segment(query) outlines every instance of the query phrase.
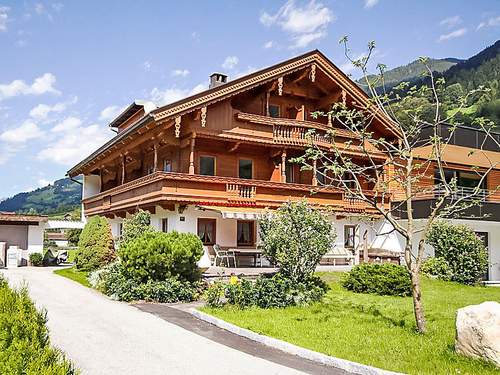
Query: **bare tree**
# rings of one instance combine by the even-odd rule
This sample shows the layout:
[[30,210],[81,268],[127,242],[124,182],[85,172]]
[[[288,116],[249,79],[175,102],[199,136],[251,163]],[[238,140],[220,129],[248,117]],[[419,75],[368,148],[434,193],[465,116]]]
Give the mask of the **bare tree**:
[[[427,330],[422,298],[420,271],[424,256],[424,245],[426,236],[435,221],[442,218],[448,218],[463,214],[470,208],[484,201],[490,193],[482,189],[486,176],[496,165],[493,161],[486,167],[471,169],[478,175],[477,186],[465,190],[458,186],[456,178],[448,178],[445,171],[444,150],[451,140],[458,126],[453,117],[474,98],[480,95],[487,95],[488,91],[481,87],[461,96],[454,105],[454,110],[444,112],[442,100],[447,91],[444,78],[436,78],[426,59],[420,58],[426,73],[420,84],[412,86],[407,82],[387,90],[384,78],[385,65],[377,65],[378,75],[368,75],[368,64],[375,48],[375,42],[369,42],[367,53],[359,59],[351,58],[346,36],[339,42],[344,46],[346,58],[362,73],[362,80],[370,97],[369,105],[362,105],[344,96],[343,100],[333,104],[328,112],[316,112],[313,116],[329,116],[333,125],[329,133],[332,148],[326,149],[315,143],[313,133],[310,137],[310,146],[303,156],[295,159],[305,169],[310,169],[321,175],[322,186],[339,188],[351,199],[364,202],[377,210],[381,217],[392,225],[392,231],[399,233],[404,240],[404,257],[411,279],[414,313],[418,332],[423,333]],[[424,226],[417,226],[413,211],[414,199],[425,196],[435,198]],[[377,136],[374,126],[380,116],[386,116],[392,124],[394,136],[388,137]],[[476,126],[490,136],[494,123],[483,118],[479,118],[474,121]],[[428,155],[420,155],[416,148],[430,150]],[[345,142],[345,130],[352,134],[351,141]],[[420,240],[415,240],[417,234],[421,235]],[[482,152],[483,144],[476,152]],[[443,127],[448,130],[442,135]],[[423,138],[424,133],[431,135]]]

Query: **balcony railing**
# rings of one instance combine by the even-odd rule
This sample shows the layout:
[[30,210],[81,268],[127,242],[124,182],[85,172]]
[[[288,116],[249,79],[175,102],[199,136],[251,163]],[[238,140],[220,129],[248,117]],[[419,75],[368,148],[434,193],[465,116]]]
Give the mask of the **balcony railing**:
[[455,201],[460,199],[466,202],[473,202],[473,201],[481,203],[486,202],[491,202],[500,203],[500,191],[498,190],[494,191],[485,189],[477,189],[469,187],[456,187],[451,193],[447,192],[443,186],[436,186],[431,190],[421,192],[416,194],[415,198],[418,200],[431,199],[435,199],[443,197],[448,196],[448,198]]
[[277,143],[283,144],[300,145],[305,145],[313,142],[316,144],[331,144],[332,142],[330,137],[326,134],[312,133],[308,133],[310,130],[307,128],[297,126],[293,126],[273,125],[273,141]]
[[[309,185],[258,180],[251,180],[228,177],[195,175],[182,173],[166,172],[156,172],[149,175],[121,185],[83,200],[84,209],[87,215],[123,212],[134,210],[138,207],[171,206],[176,203],[181,204],[197,204],[225,206],[246,206],[275,208],[289,200],[300,200],[306,198],[311,204],[328,206],[335,211],[377,213],[364,202],[345,199],[343,192],[336,188],[317,187]],[[374,194],[370,190],[365,194]]]

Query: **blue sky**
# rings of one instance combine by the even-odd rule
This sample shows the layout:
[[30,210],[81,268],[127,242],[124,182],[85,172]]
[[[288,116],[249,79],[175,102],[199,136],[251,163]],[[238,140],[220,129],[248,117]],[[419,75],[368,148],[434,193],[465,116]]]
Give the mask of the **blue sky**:
[[378,48],[373,62],[383,62],[391,68],[407,63],[419,56],[467,58],[496,41],[500,35],[500,8],[497,0],[439,0],[403,1],[399,0],[191,1],[174,2],[158,1],[0,1],[0,198],[45,185],[63,176],[71,166],[89,154],[113,135],[106,125],[119,110],[136,99],[147,99],[163,105],[207,87],[209,73],[223,71],[233,78],[316,48],[323,52],[345,71],[350,72],[338,42],[340,36],[349,35],[353,56],[361,55],[368,41],[375,40]]

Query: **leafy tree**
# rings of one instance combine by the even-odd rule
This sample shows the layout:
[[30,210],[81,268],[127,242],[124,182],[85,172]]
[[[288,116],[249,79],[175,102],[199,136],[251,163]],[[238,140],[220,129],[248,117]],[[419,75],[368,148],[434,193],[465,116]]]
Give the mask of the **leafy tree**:
[[[333,103],[328,112],[318,112],[313,116],[329,116],[335,125],[328,133],[331,140],[331,147],[327,149],[317,144],[311,130],[310,145],[304,156],[295,159],[302,167],[323,176],[319,185],[339,189],[351,199],[364,203],[375,209],[404,240],[404,260],[410,274],[413,305],[417,330],[421,333],[426,332],[426,324],[420,278],[420,271],[424,257],[425,239],[435,221],[441,218],[459,216],[471,207],[480,203],[481,185],[491,170],[498,166],[495,161],[480,170],[474,169],[479,177],[477,185],[467,192],[458,188],[456,179],[449,180],[445,174],[443,150],[453,137],[457,126],[450,126],[447,135],[441,135],[440,129],[453,120],[454,115],[470,104],[470,99],[489,93],[488,89],[479,85],[458,99],[459,104],[445,114],[442,104],[446,95],[446,81],[442,78],[437,78],[424,57],[421,62],[427,73],[426,83],[419,86],[403,82],[393,89],[379,94],[375,87],[384,83],[385,65],[377,65],[379,72],[374,78],[370,78],[367,67],[375,47],[375,42],[368,43],[368,53],[358,59],[351,58],[346,36],[339,41],[344,47],[345,55],[362,74],[364,82],[371,98],[363,103],[346,93],[344,100]],[[436,196],[424,225],[420,227],[413,217],[413,200],[428,195]],[[495,124],[483,118],[475,118],[473,122],[489,136]],[[419,158],[416,148],[426,146],[433,152],[430,158]],[[398,105],[403,101],[411,101],[415,105],[405,109],[403,119],[398,112]],[[339,127],[348,131],[353,139],[347,142],[334,129]],[[429,170],[435,170],[436,187],[427,185]],[[373,130],[378,123],[385,132],[384,136]],[[431,103],[433,108],[431,118],[426,115],[429,111],[427,102]],[[432,135],[427,138],[420,137],[424,130]],[[499,141],[490,136],[492,142],[500,146]],[[397,197],[398,201],[391,203],[390,197]],[[417,234],[421,234],[421,239],[416,242]],[[369,191],[365,190],[367,186],[373,187]],[[382,157],[373,157],[376,152]],[[315,169],[319,163],[322,169]]]
[[150,224],[151,222],[151,216],[149,212],[143,210],[139,210],[138,212],[123,221],[122,234],[120,242],[120,246],[121,246],[141,236],[146,233],[150,233],[154,231]]
[[91,271],[102,267],[112,262],[116,257],[114,249],[112,235],[110,226],[105,217],[95,216],[89,219],[82,231],[78,244],[78,250],[75,261],[77,268],[84,271]]
[[66,232],[66,236],[69,244],[72,246],[77,246],[80,238],[81,232],[82,234],[82,229],[78,228],[71,228],[73,229],[68,229]]
[[317,265],[325,253],[332,248],[336,235],[331,224],[324,214],[313,208],[304,200],[299,202],[287,202],[277,210],[264,216],[259,225],[263,252],[265,256],[278,266],[282,275],[297,283],[311,279]]
[[465,284],[474,284],[480,281],[486,273],[488,265],[488,257],[486,249],[483,243],[477,236],[472,229],[464,225],[457,225],[444,221],[433,223],[432,229],[428,232],[426,240],[435,249],[435,256],[445,261],[448,265],[451,271],[451,280]]

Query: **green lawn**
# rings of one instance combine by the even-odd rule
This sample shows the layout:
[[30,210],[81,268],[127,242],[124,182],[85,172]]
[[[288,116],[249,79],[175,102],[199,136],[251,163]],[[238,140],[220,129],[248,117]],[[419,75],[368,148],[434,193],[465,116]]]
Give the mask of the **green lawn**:
[[84,286],[86,287],[90,287],[90,285],[87,280],[88,272],[79,271],[74,267],[70,267],[72,268],[67,268],[56,270],[55,269],[54,273],[72,280],[79,283]]
[[454,353],[455,317],[457,308],[490,300],[500,301],[500,288],[470,287],[453,283],[423,279],[423,295],[429,332],[425,335],[415,334],[415,328],[411,298],[381,296],[352,293],[341,288],[338,282],[340,273],[320,273],[321,277],[327,281],[331,288],[322,302],[308,307],[295,307],[265,310],[256,308],[241,310],[226,307],[221,309],[202,308],[203,311],[250,330],[287,341],[297,345],[338,357],[390,370],[414,374],[499,374],[499,370],[492,365],[482,361],[467,358]]

